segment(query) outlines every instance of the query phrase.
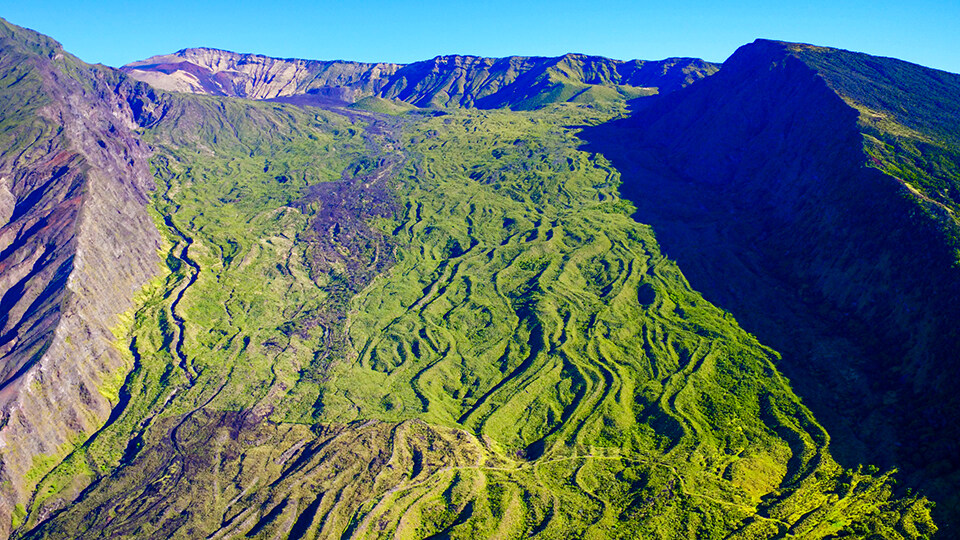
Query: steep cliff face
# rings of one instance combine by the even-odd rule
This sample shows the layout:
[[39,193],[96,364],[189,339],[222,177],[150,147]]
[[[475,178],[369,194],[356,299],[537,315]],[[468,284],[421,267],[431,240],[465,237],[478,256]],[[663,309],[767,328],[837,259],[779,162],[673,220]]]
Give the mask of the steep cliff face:
[[126,82],[114,72],[88,66],[64,52],[55,41],[0,21],[0,73],[4,82],[0,122],[5,127],[0,166],[0,326],[0,535],[8,533],[11,524],[29,503],[30,489],[53,464],[49,458],[61,457],[104,422],[117,399],[116,386],[130,366],[112,347],[118,314],[132,307],[133,294],[158,270],[159,235],[146,212],[147,193],[154,185],[147,165],[147,149],[140,144],[130,100],[143,89]]
[[422,107],[535,108],[549,103],[627,98],[673,91],[714,73],[718,66],[698,59],[674,58],[659,61],[619,61],[601,57],[573,54],[553,58],[539,57],[509,57],[497,59],[472,56],[442,56],[408,65],[390,64],[369,64],[340,61],[327,62],[276,58],[209,49],[185,49],[171,55],[164,55],[129,64],[121,68],[132,77],[164,90],[259,99],[281,98],[305,94],[316,94],[351,102],[367,95],[395,99]]
[[356,94],[375,94],[399,68],[398,64],[382,63],[373,64],[343,61],[322,61],[291,59],[280,59],[254,54],[242,54],[207,48],[190,48],[168,55],[157,56],[122,67],[130,76],[164,90],[256,99],[267,99],[306,93],[328,87],[344,88],[344,98],[351,102]]
[[[630,120],[592,130],[587,137],[624,172],[625,189],[638,206],[637,220],[653,224],[665,251],[680,264],[692,285],[713,301],[733,312],[748,330],[783,353],[782,367],[832,435],[836,454],[844,464],[870,463],[900,468],[907,478],[920,482],[937,498],[954,507],[959,463],[955,445],[957,399],[949,384],[960,372],[957,365],[960,279],[956,263],[956,223],[946,206],[921,191],[925,189],[867,152],[878,129],[864,118],[862,102],[885,116],[890,153],[898,157],[922,129],[926,143],[947,157],[954,156],[947,141],[918,121],[902,125],[919,110],[918,85],[908,82],[935,78],[950,87],[947,96],[960,92],[960,77],[901,62],[827,49],[759,40],[742,48],[724,64],[719,74],[696,86],[665,97]],[[951,167],[924,169],[932,184],[949,183]],[[944,100],[939,123],[956,117],[957,107]],[[844,81],[860,81],[859,93],[841,91]],[[879,90],[877,72],[896,79]],[[900,103],[900,112],[881,112]],[[833,64],[833,74],[819,66]],[[876,74],[862,69],[873,63]]]

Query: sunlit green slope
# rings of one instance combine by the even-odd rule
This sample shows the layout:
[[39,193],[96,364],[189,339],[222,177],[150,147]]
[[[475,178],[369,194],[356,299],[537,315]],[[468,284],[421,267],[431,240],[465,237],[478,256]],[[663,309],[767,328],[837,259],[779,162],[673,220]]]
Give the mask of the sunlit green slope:
[[18,535],[25,537],[491,538],[642,537],[755,538],[877,534],[885,538],[919,538],[934,532],[926,500],[897,494],[888,476],[841,469],[828,454],[829,437],[777,372],[777,356],[690,288],[674,263],[661,255],[651,229],[630,219],[632,207],[618,196],[619,174],[602,156],[581,151],[576,127],[605,120],[612,112],[568,105],[531,113],[458,111],[395,117],[194,96],[161,97],[157,123],[143,135],[155,148],[155,220],[165,235],[167,274],[144,291],[117,344],[136,366],[123,385],[121,404],[108,425],[42,480]]

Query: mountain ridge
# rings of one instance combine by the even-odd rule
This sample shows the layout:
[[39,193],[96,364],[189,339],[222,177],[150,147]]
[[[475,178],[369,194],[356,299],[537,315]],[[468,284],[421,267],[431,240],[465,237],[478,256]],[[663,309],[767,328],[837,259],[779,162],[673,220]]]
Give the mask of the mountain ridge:
[[[596,87],[611,88],[626,98],[679,88],[714,72],[715,64],[692,58],[670,58],[659,61],[623,61],[572,53],[557,57],[521,57],[488,58],[466,55],[447,55],[409,64],[370,63],[285,59],[206,48],[190,48],[128,64],[120,69],[133,77],[167,90],[266,99],[327,91],[336,92],[343,101],[352,102],[366,96],[396,99],[421,107],[446,106],[489,108],[513,107],[528,108],[572,99]],[[553,93],[545,103],[535,99],[545,92]]]
[[133,296],[159,269],[159,237],[146,210],[153,181],[147,165],[149,152],[140,144],[128,99],[145,88],[116,77],[117,72],[88,66],[64,51],[57,42],[0,21],[0,70],[3,74],[4,147],[0,152],[0,196],[4,201],[0,218],[0,292],[0,342],[0,516],[0,535],[8,534],[29,505],[31,488],[52,465],[102,425],[117,402],[119,387],[131,365],[115,348],[112,329],[121,323],[121,313],[133,307]]

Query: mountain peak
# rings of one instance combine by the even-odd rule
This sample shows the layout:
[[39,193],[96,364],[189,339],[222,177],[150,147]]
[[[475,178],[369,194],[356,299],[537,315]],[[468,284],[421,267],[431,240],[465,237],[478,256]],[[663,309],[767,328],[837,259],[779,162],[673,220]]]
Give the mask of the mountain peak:
[[18,49],[37,55],[53,59],[64,54],[64,49],[59,42],[47,36],[30,29],[24,28],[10,23],[4,19],[0,17],[0,42],[4,51],[9,48]]
[[913,132],[922,133],[951,145],[960,145],[960,135],[955,128],[960,122],[960,101],[957,97],[956,88],[960,87],[960,75],[889,57],[877,56],[837,48],[805,44],[759,39],[752,43],[741,47],[724,64],[724,69],[742,68],[748,65],[759,67],[765,63],[782,61],[788,57],[798,60],[817,73],[833,91],[863,115],[885,118],[889,129],[895,129],[890,122],[900,125]]

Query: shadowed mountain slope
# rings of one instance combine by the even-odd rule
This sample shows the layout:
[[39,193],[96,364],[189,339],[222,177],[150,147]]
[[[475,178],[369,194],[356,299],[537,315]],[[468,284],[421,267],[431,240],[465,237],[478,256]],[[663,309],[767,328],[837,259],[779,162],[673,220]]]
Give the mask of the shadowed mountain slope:
[[531,109],[558,102],[604,102],[673,91],[716,72],[716,65],[698,59],[674,58],[658,61],[618,61],[600,57],[572,54],[554,58],[530,57],[485,58],[473,56],[439,56],[434,59],[410,64],[370,64],[342,61],[327,62],[276,58],[210,49],[185,49],[171,55],[164,55],[129,64],[121,68],[133,77],[165,90],[260,99],[281,98],[304,94],[351,103],[367,95],[399,100],[421,107],[458,107]]
[[784,354],[781,367],[833,436],[835,453],[846,466],[867,463],[900,468],[907,480],[924,486],[939,505],[948,524],[955,524],[960,465],[957,394],[951,384],[959,375],[960,278],[955,207],[960,120],[960,76],[895,60],[825,48],[760,40],[737,51],[713,78],[658,100],[632,118],[585,131],[590,148],[607,155],[624,175],[624,192],[637,206],[636,219],[653,225],[667,254],[676,259],[694,287],[739,318],[744,327]]

